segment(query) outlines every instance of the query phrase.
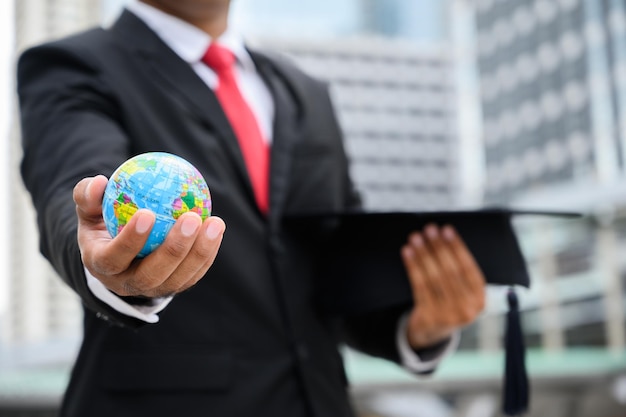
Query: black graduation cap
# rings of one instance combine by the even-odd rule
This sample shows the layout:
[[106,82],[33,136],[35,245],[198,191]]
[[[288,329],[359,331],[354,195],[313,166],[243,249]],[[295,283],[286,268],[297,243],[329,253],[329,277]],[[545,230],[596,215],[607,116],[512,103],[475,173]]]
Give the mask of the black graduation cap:
[[307,241],[311,248],[319,251],[318,273],[319,297],[318,304],[327,314],[344,315],[354,315],[397,306],[409,306],[413,304],[411,288],[400,256],[400,248],[406,243],[409,232],[422,230],[427,224],[452,225],[463,239],[479,265],[489,285],[504,285],[510,288],[508,295],[509,308],[505,339],[506,356],[503,406],[505,414],[516,415],[527,411],[529,392],[524,357],[524,345],[519,316],[517,298],[514,290],[515,286],[530,287],[530,280],[526,262],[518,242],[512,222],[513,216],[534,215],[569,217],[580,217],[577,213],[518,210],[497,207],[472,210],[425,212],[362,212],[305,214],[288,216],[285,220],[285,226]]

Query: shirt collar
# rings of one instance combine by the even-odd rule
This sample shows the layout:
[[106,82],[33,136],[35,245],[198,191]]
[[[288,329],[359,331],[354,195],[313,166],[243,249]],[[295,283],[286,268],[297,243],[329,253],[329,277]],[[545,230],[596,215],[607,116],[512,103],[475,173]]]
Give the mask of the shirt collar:
[[[140,19],[147,25],[182,59],[191,64],[199,63],[213,40],[208,34],[196,27],[178,18],[140,1],[134,0],[128,3],[126,8]],[[228,30],[216,40],[223,46],[227,48],[235,55],[238,64],[246,70],[254,71],[255,67],[252,59],[245,47],[243,38],[232,30]]]

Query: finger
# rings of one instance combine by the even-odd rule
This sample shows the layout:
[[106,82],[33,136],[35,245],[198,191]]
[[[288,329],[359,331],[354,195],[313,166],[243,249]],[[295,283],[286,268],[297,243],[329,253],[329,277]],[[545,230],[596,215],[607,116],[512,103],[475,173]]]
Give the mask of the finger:
[[463,299],[463,310],[468,317],[475,316],[485,308],[486,300],[486,296],[485,292],[486,282],[483,273],[472,254],[454,228],[450,226],[444,226],[442,233],[444,238],[449,244],[462,272],[464,278],[463,283],[467,293]]
[[193,275],[187,277],[187,280],[183,282],[181,286],[172,286],[172,288],[157,288],[154,293],[161,294],[178,294],[188,290],[195,286],[206,274],[211,265],[212,264],[207,262],[203,265],[201,269],[197,270]]
[[133,279],[126,282],[127,290],[132,292],[136,291],[145,296],[154,296],[155,290],[171,277],[188,255],[198,235],[202,225],[202,220],[200,216],[193,212],[186,212],[181,215],[168,233],[163,243],[139,263],[134,273]]
[[452,226],[446,225],[442,231],[442,235],[451,250],[451,253],[456,259],[462,274],[466,279],[463,281],[470,290],[477,291],[483,291],[486,284],[483,273],[472,254],[464,242]]
[[425,274],[425,272],[418,258],[418,253],[415,248],[424,244],[421,234],[417,233],[413,233],[409,239],[410,243],[408,243],[402,247],[401,252],[403,263],[407,272],[413,295],[414,301],[421,306],[423,306],[427,304],[437,296],[433,293],[431,287],[427,285]]
[[[453,326],[467,324],[474,320],[478,312],[482,309],[481,305],[483,302],[481,294],[476,294],[468,283],[473,278],[471,271],[464,271],[459,261],[454,253],[455,249],[446,238],[444,239],[438,228],[433,225],[429,225],[426,229],[427,240],[429,245],[437,258],[443,273],[439,282],[442,288],[444,288],[448,304],[447,311],[441,314],[443,322]],[[457,237],[458,242],[463,242]]]
[[411,283],[415,305],[409,318],[407,329],[407,336],[412,346],[419,347],[432,345],[433,341],[441,340],[451,331],[448,323],[454,321],[447,318],[452,309],[443,307],[439,294],[434,293],[433,286],[429,285],[425,270],[420,263],[429,256],[419,249],[426,246],[422,234],[415,232],[409,237],[409,241],[402,249],[402,258]]
[[457,260],[453,253],[453,249],[447,240],[443,238],[438,227],[433,224],[428,224],[424,230],[424,234],[427,245],[431,250],[439,267],[442,272],[436,283],[447,296],[452,299],[458,299],[462,294],[465,288],[462,283],[463,279],[462,272]]
[[409,245],[413,248],[415,255],[415,260],[422,270],[425,284],[429,289],[428,294],[432,296],[440,302],[446,299],[445,287],[442,287],[441,281],[443,272],[440,267],[435,256],[425,241],[423,234],[415,233],[409,237]]
[[189,253],[167,280],[153,291],[161,296],[178,293],[186,290],[192,287],[202,278],[213,263],[217,255],[223,236],[225,229],[225,223],[221,218],[213,216],[207,219],[203,224],[199,233]]

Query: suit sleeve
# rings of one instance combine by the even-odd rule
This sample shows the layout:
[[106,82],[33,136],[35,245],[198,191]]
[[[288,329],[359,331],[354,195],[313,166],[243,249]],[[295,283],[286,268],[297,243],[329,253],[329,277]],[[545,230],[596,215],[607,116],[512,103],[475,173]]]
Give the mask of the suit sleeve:
[[83,178],[99,174],[109,175],[129,154],[129,143],[122,129],[115,95],[99,68],[97,60],[77,46],[51,43],[27,50],[19,58],[17,68],[17,89],[21,122],[23,157],[21,164],[21,175],[37,213],[37,221],[40,237],[40,251],[61,277],[80,297],[84,305],[99,316],[114,323],[136,327],[142,323],[138,320],[124,316],[93,296],[87,285],[77,241],[77,219],[72,195],[75,184]]

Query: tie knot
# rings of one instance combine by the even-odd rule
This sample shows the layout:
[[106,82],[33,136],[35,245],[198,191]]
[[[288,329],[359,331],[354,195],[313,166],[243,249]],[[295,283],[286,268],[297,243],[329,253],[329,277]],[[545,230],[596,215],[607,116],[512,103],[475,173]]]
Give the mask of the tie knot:
[[235,60],[234,54],[229,50],[219,45],[215,42],[212,42],[202,59],[204,63],[217,72],[231,69],[233,64]]

